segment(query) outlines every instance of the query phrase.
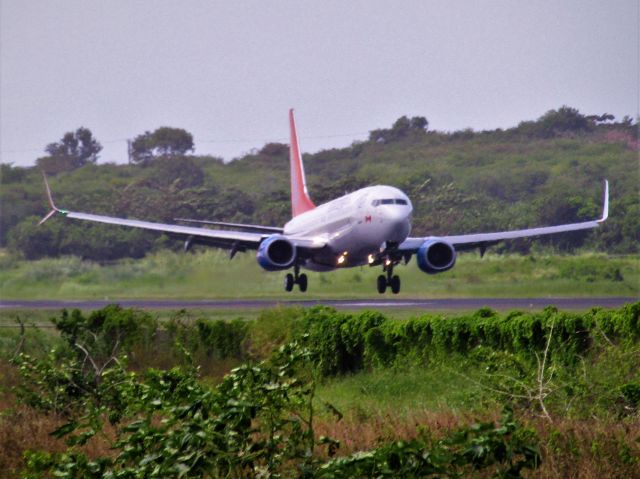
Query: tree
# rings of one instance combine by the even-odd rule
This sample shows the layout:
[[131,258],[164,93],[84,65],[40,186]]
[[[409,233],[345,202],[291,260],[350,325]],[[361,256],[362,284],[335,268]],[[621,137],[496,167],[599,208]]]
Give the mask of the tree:
[[59,142],[50,143],[45,147],[45,151],[48,155],[37,160],[37,165],[48,174],[56,174],[63,171],[69,171],[80,167],[90,163],[96,163],[102,147],[98,141],[94,138],[92,133],[88,128],[80,127],[74,132],[66,132]]
[[9,249],[15,252],[19,252],[28,260],[34,260],[46,256],[57,256],[59,253],[60,235],[60,228],[59,223],[51,222],[47,222],[38,226],[39,216],[29,216],[12,228],[9,233],[7,240]]
[[184,129],[167,127],[161,127],[152,132],[148,131],[136,137],[133,141],[131,146],[132,150],[132,162],[144,165],[161,156],[170,156],[183,155],[190,151],[194,150],[193,136]]
[[197,187],[202,185],[204,180],[204,173],[201,167],[197,165],[192,158],[185,157],[172,158],[165,156],[154,161],[153,168],[153,183],[160,188],[175,185],[178,189],[192,188]]
[[586,116],[586,119],[595,123],[601,123],[612,122],[615,120],[615,116],[611,114],[607,113],[605,113],[601,115],[592,115]]
[[370,141],[375,141],[379,143],[384,143],[397,140],[406,137],[411,133],[424,133],[428,126],[428,121],[425,117],[417,116],[410,118],[405,115],[396,120],[390,129],[380,129],[371,131],[369,137]]
[[418,131],[421,130],[427,130],[428,126],[428,120],[424,117],[420,116],[416,116],[411,118],[410,123],[411,129]]
[[575,132],[588,131],[591,126],[589,120],[576,109],[567,106],[563,106],[557,110],[551,110],[544,114],[537,122],[542,128],[542,135],[545,137],[552,137],[565,132]]
[[259,154],[269,156],[286,156],[289,151],[289,146],[286,144],[275,142],[271,142],[264,145],[263,147],[259,152]]

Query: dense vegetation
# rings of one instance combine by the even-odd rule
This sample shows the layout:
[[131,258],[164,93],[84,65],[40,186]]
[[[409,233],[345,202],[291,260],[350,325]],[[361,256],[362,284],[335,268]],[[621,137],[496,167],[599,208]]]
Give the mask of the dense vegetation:
[[[542,243],[567,252],[583,247],[614,253],[637,253],[640,235],[640,201],[638,195],[638,149],[637,124],[628,118],[616,123],[609,115],[588,117],[566,106],[510,129],[476,132],[469,130],[448,133],[428,130],[428,122],[424,117],[400,118],[388,129],[372,130],[369,139],[346,148],[321,151],[304,157],[313,200],[319,203],[369,184],[391,183],[407,192],[414,203],[414,234],[440,234],[496,230],[592,219],[600,214],[603,177],[611,181],[611,217],[604,227],[593,233],[576,233],[545,239]],[[56,176],[50,179],[58,205],[71,209],[169,222],[178,217],[281,225],[289,218],[287,145],[275,143],[226,164],[216,158],[186,154],[194,148],[192,136],[184,130],[166,127],[139,135],[134,142],[131,165],[96,164],[101,145],[83,127],[46,147],[47,156],[40,159],[38,165]],[[0,246],[7,245],[28,259],[71,254],[96,260],[143,256],[148,250],[180,246],[176,242],[141,231],[54,219],[39,227],[35,224],[48,211],[39,169],[2,165],[0,182]],[[530,241],[519,241],[500,246],[501,250],[529,251]]]
[[[58,337],[27,329],[21,334],[3,333],[0,400],[6,410],[0,419],[0,464],[5,472],[31,477],[232,477],[459,477],[463,475],[518,477],[534,468],[540,477],[636,477],[640,472],[640,355],[640,302],[612,311],[597,309],[582,314],[561,312],[552,307],[537,313],[513,312],[502,316],[486,308],[469,315],[447,318],[429,315],[398,321],[373,311],[347,315],[322,306],[306,310],[269,310],[254,321],[219,321],[195,317],[183,310],[161,324],[149,313],[112,306],[91,313],[67,312],[52,318]],[[444,402],[425,411],[426,403],[396,395],[388,404],[384,393],[405,379],[411,378],[411,389],[436,390]],[[390,378],[373,387],[362,382],[344,398],[335,389],[365,378]],[[368,400],[376,407],[363,409]],[[482,420],[471,425],[471,416]],[[43,431],[34,438],[29,432]]]

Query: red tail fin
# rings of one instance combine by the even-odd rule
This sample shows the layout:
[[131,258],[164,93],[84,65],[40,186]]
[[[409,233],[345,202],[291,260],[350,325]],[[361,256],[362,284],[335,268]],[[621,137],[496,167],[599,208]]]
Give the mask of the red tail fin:
[[305,174],[298,142],[298,139],[293,111],[291,108],[289,114],[291,142],[290,143],[290,158],[291,180],[291,193],[292,215],[294,217],[315,208],[315,206],[309,197],[306,185]]

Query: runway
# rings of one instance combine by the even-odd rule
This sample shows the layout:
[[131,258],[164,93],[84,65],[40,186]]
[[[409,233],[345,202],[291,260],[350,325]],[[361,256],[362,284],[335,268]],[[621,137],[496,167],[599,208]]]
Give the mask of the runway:
[[116,303],[122,306],[152,310],[173,309],[202,309],[225,310],[261,309],[279,306],[303,307],[305,308],[317,305],[324,305],[343,310],[382,309],[388,310],[399,309],[423,309],[427,311],[462,311],[475,310],[485,306],[499,311],[510,310],[540,310],[551,304],[562,310],[586,310],[594,307],[617,308],[625,304],[636,302],[639,298],[627,297],[604,297],[602,298],[456,298],[434,299],[354,299],[342,300],[320,299],[298,300],[246,300],[242,299],[220,300],[147,300],[142,299],[85,300],[76,301],[68,300],[0,300],[0,309],[8,310],[31,309],[73,309],[92,310]]

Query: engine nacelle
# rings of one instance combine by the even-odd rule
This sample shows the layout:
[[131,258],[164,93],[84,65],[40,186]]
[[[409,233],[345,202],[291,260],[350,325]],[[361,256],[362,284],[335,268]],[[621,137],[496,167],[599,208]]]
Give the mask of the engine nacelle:
[[296,257],[296,246],[282,235],[272,235],[264,240],[260,245],[256,254],[257,261],[262,268],[268,271],[274,271],[287,269],[294,264]]
[[445,241],[434,239],[430,239],[423,243],[418,250],[416,255],[419,268],[426,273],[431,274],[441,273],[450,269],[455,265],[457,255],[453,246]]

